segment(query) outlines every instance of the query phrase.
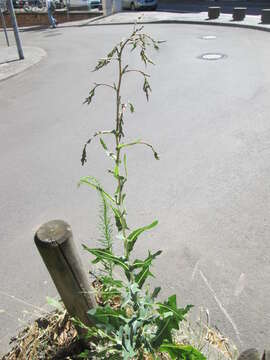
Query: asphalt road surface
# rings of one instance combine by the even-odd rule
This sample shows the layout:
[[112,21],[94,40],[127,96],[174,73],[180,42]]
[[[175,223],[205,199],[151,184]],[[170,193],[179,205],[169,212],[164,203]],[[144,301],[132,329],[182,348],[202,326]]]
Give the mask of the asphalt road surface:
[[[160,152],[160,161],[155,161],[150,151],[141,147],[128,150],[129,179],[127,201],[130,226],[138,227],[159,219],[159,227],[142,236],[136,248],[136,256],[143,256],[148,249],[163,249],[163,255],[156,261],[154,282],[163,286],[162,298],[176,292],[181,305],[189,303],[209,308],[212,323],[226,335],[232,338],[240,348],[269,346],[270,296],[270,208],[269,204],[270,152],[270,59],[269,34],[252,30],[190,25],[148,25],[145,29],[156,38],[167,40],[159,52],[151,54],[157,65],[148,70],[151,75],[152,96],[148,104],[144,98],[141,79],[134,74],[127,79],[124,87],[126,99],[134,103],[135,113],[126,117],[128,139],[141,138],[153,143]],[[110,89],[98,91],[92,108],[82,104],[93,81],[113,81],[116,72],[112,65],[102,72],[94,73],[90,72],[98,58],[107,54],[111,47],[131,30],[131,26],[93,26],[23,32],[22,37],[23,45],[43,47],[48,55],[42,62],[21,74],[0,84],[0,151],[1,155],[0,218],[1,259],[0,264],[0,350],[5,350],[10,335],[32,316],[37,316],[46,302],[46,295],[55,296],[56,292],[33,242],[33,235],[39,225],[49,220],[62,218],[71,224],[78,247],[83,242],[93,246],[98,235],[97,227],[99,202],[95,192],[85,187],[77,189],[76,184],[80,177],[87,174],[97,176],[110,189],[110,178],[105,173],[109,164],[98,143],[93,143],[86,168],[81,168],[80,159],[83,142],[98,129],[111,129],[113,105]],[[203,53],[225,53],[225,59],[207,61],[199,58]],[[126,58],[134,67],[140,64],[130,54]],[[89,256],[82,252],[85,263],[89,266]],[[214,35],[215,39],[203,40],[204,35]]]

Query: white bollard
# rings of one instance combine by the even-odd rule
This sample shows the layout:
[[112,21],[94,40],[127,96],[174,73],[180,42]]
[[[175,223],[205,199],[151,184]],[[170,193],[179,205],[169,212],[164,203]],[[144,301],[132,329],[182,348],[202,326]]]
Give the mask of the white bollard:
[[107,16],[112,14],[112,0],[102,0],[103,12],[104,15]]

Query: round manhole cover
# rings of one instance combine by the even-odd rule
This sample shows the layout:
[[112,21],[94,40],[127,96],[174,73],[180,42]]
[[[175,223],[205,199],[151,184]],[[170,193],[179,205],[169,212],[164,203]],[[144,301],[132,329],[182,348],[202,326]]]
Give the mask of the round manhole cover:
[[216,39],[216,36],[212,35],[207,35],[200,37],[201,39],[206,40],[212,40]]
[[226,57],[226,55],[225,54],[217,53],[206,53],[201,55],[200,54],[199,58],[205,60],[219,60]]

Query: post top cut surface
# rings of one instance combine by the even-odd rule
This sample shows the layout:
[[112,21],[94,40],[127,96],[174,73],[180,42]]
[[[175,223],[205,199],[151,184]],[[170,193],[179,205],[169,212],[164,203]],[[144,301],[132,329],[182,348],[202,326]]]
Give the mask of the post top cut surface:
[[37,231],[35,235],[35,242],[38,241],[44,244],[45,245],[46,244],[51,245],[52,243],[56,243],[59,245],[67,240],[72,234],[70,226],[64,221],[62,220],[52,220],[42,225]]

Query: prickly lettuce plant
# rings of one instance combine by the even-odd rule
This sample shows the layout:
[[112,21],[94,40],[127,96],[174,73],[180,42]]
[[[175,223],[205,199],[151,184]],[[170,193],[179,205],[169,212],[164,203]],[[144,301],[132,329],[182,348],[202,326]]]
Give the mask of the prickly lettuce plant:
[[[95,138],[99,139],[101,147],[112,162],[112,166],[108,171],[115,182],[115,192],[111,194],[92,176],[82,177],[79,184],[85,184],[97,190],[102,200],[102,227],[103,234],[101,246],[97,248],[83,247],[94,256],[93,264],[102,264],[106,274],[100,278],[103,290],[103,304],[89,311],[89,315],[94,325],[90,328],[86,328],[89,339],[95,339],[90,348],[81,354],[81,358],[118,359],[159,359],[165,351],[173,359],[204,359],[203,355],[190,346],[181,346],[173,342],[173,331],[179,329],[179,324],[185,317],[192,305],[180,309],[177,305],[175,294],[162,303],[157,301],[160,286],[151,291],[145,283],[149,276],[153,276],[150,269],[154,260],[160,255],[161,251],[154,252],[148,251],[148,255],[143,259],[132,260],[131,255],[135,245],[141,234],[157,226],[157,220],[143,227],[134,230],[130,229],[127,223],[127,211],[125,205],[126,194],[125,187],[128,178],[127,165],[127,150],[131,147],[142,145],[150,149],[155,159],[159,159],[158,153],[150,143],[139,139],[125,143],[124,120],[127,110],[132,113],[136,110],[131,102],[125,102],[121,90],[126,77],[131,73],[137,73],[142,79],[142,88],[148,102],[151,89],[149,82],[149,75],[144,70],[131,68],[124,60],[124,55],[127,50],[139,56],[145,66],[153,63],[147,53],[147,48],[152,47],[158,51],[160,42],[155,40],[143,31],[143,26],[135,25],[130,36],[120,42],[109,52],[105,58],[99,60],[94,70],[97,71],[111,64],[117,66],[117,78],[115,83],[95,83],[84,103],[91,104],[99,88],[105,87],[110,88],[115,97],[116,112],[114,126],[112,130],[98,131],[84,144],[81,160],[83,166],[87,160],[87,147]],[[116,236],[121,239],[123,246],[123,252],[121,256],[116,255],[113,250],[111,225],[109,219],[110,210],[115,218]],[[116,279],[113,271],[115,267],[119,268],[124,272],[125,281]],[[113,137],[115,145],[111,148],[108,144],[107,137]]]

